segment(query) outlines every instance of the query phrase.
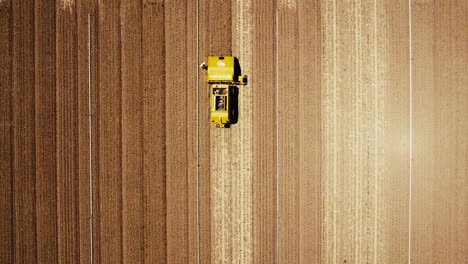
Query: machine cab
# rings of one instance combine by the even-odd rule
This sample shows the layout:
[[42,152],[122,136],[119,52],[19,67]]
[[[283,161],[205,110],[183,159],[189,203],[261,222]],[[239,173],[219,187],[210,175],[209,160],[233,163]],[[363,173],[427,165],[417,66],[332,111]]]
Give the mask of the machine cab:
[[230,86],[226,84],[211,84],[210,87],[210,122],[214,123],[220,127],[224,127],[231,122],[230,109]]

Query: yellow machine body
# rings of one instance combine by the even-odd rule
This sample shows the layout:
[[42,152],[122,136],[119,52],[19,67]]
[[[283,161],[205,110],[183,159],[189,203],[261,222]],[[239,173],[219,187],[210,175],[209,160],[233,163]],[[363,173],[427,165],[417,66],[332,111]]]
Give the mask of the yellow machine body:
[[210,87],[210,122],[214,123],[220,127],[224,127],[231,122],[230,111],[230,86],[226,84],[211,84]]
[[237,122],[237,106],[233,103],[238,101],[233,99],[235,95],[237,99],[236,86],[239,85],[245,85],[247,82],[247,76],[242,76],[239,61],[234,56],[209,56],[207,62],[200,65],[201,68],[207,70],[206,81],[209,85],[209,95],[210,99],[209,114],[209,118],[210,122],[215,124],[219,127],[226,128]]
[[240,74],[240,66],[236,66],[236,61],[235,57],[231,56],[208,56],[207,69],[206,81],[209,83],[218,83],[239,84],[243,84],[243,78]]

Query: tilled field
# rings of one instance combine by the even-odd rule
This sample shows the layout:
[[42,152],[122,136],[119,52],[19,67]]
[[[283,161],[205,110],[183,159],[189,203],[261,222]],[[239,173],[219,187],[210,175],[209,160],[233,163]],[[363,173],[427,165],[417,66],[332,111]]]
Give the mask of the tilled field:
[[[0,215],[0,263],[92,263],[186,263],[288,263],[463,263],[468,255],[466,150],[467,138],[467,2],[463,0],[364,0],[348,1],[326,0],[150,0],[136,1],[84,0],[26,1],[0,0]],[[210,55],[236,55],[250,83],[239,87],[239,121],[228,129],[214,128],[207,119],[208,102],[204,72],[197,67]]]

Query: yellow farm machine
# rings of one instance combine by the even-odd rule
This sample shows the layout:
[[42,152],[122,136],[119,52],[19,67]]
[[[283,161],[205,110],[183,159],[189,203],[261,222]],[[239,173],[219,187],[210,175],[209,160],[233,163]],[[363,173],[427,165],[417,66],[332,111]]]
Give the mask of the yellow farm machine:
[[237,99],[238,91],[237,86],[247,84],[247,77],[241,75],[241,68],[238,59],[232,56],[208,56],[208,62],[201,63],[200,68],[207,70],[206,81],[208,84],[208,94],[210,99],[209,112],[209,121],[222,128],[227,128],[232,124],[236,123],[238,114]]

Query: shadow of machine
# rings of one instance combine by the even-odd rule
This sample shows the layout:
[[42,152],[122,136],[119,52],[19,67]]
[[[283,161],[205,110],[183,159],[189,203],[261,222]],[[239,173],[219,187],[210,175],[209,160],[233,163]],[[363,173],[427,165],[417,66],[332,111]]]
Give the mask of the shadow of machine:
[[239,115],[239,88],[236,86],[230,86],[229,90],[230,96],[230,105],[229,107],[230,111],[229,116],[230,114],[230,122],[224,126],[228,129],[232,124],[236,124],[238,123]]

